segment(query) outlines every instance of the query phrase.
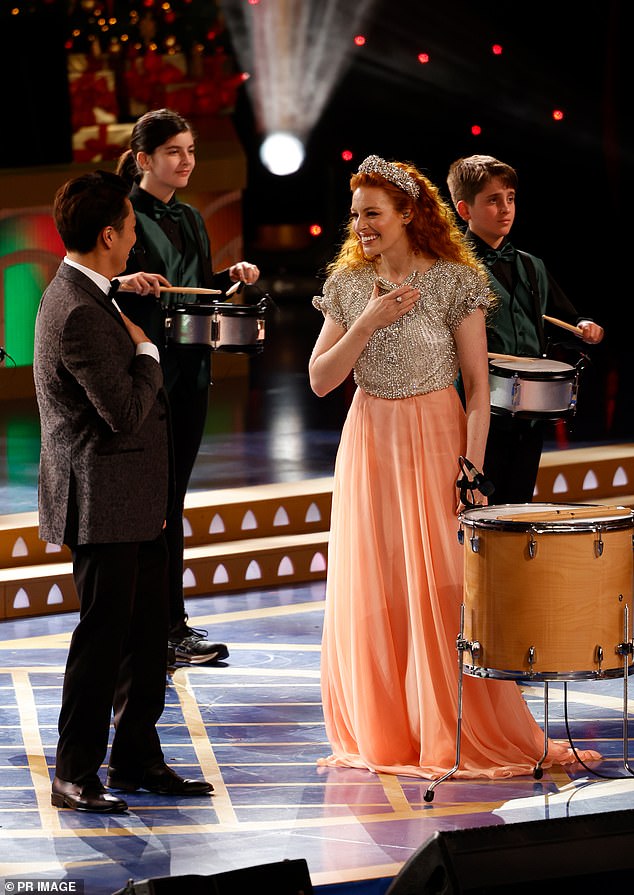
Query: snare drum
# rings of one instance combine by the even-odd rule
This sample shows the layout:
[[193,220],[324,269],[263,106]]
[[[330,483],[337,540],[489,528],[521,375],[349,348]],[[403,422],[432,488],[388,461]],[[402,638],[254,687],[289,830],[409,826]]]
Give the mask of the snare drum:
[[166,324],[168,338],[180,344],[189,345],[209,345],[213,350],[235,353],[255,354],[262,352],[264,346],[265,330],[264,314],[266,307],[265,298],[256,305],[242,305],[230,303],[190,304],[171,309]]
[[579,370],[566,363],[545,358],[508,360],[499,358],[489,360],[489,382],[491,397],[491,412],[498,414],[509,414],[523,418],[536,419],[557,419],[574,414],[576,408]]
[[464,547],[464,638],[467,644],[464,671],[475,676],[533,680],[580,679],[615,677],[633,671],[631,632],[634,512],[627,508],[543,503],[474,507],[461,513],[459,537]]

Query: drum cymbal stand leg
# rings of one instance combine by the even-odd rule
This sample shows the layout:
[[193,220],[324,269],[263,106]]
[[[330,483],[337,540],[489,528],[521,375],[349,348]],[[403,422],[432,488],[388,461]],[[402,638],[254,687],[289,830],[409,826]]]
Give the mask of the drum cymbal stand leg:
[[628,690],[629,658],[634,652],[633,639],[628,640],[629,632],[629,606],[626,602],[624,609],[624,642],[617,647],[617,652],[623,656],[624,667],[623,686],[623,765],[625,770],[632,775],[634,775],[634,771],[629,764],[628,746],[629,742],[628,699]]
[[462,719],[463,685],[464,651],[472,645],[463,639],[464,623],[464,604],[462,604],[460,615],[460,632],[456,640],[456,648],[458,652],[458,696],[455,762],[453,767],[439,778],[431,782],[425,792],[423,797],[425,802],[429,802],[433,801],[435,788],[454,774],[458,770],[460,762],[461,736]]
[[[549,683],[546,679],[544,682],[544,751],[533,770],[533,777],[538,780],[543,777],[543,772],[542,765],[547,756],[548,750],[548,699],[549,695],[548,688]],[[564,686],[566,686],[566,682],[564,682]]]

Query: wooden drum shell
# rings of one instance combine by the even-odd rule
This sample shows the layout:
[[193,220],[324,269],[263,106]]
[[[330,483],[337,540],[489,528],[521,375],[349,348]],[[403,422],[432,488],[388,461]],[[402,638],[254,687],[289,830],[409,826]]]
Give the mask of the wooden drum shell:
[[[465,658],[465,673],[481,676],[540,679],[612,677],[624,674],[624,661],[631,665],[632,657],[619,654],[616,648],[631,639],[632,581],[633,573],[632,518],[626,516],[620,521],[600,522],[604,527],[597,531],[588,530],[587,519],[581,527],[562,530],[537,522],[524,524],[524,530],[514,530],[501,522],[497,529],[492,518],[481,528],[468,511],[461,517],[464,528],[464,640],[480,645]],[[630,613],[630,632],[625,631],[625,605]],[[487,511],[506,511],[513,504]],[[477,540],[477,553],[471,548],[474,536]],[[539,511],[539,504],[533,504],[531,509]]]

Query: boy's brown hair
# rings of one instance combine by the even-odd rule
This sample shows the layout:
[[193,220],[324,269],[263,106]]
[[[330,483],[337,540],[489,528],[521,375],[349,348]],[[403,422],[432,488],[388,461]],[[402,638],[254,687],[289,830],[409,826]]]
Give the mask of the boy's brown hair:
[[518,178],[515,169],[509,165],[491,156],[481,155],[474,155],[464,158],[459,158],[451,164],[448,174],[447,183],[454,206],[461,200],[469,205],[474,203],[476,197],[492,178],[499,178],[507,189],[517,189]]

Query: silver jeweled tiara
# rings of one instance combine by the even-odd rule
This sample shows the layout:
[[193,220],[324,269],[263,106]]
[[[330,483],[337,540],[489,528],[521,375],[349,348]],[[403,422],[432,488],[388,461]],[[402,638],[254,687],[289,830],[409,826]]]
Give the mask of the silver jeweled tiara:
[[418,199],[420,192],[420,187],[410,175],[404,170],[393,163],[387,161],[380,157],[375,155],[370,155],[360,165],[358,169],[358,173],[377,173],[410,195],[414,199]]

